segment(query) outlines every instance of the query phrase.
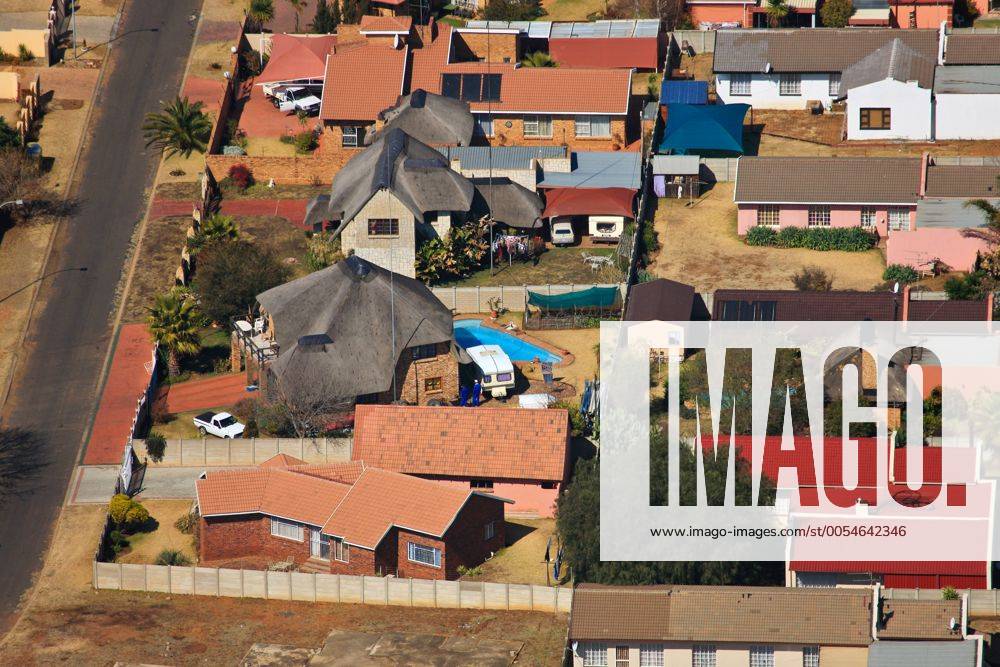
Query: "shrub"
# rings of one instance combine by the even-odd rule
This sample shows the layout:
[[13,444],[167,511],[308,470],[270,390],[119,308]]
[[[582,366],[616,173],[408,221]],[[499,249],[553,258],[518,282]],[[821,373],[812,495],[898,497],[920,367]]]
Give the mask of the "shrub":
[[792,281],[796,288],[801,291],[831,291],[833,284],[833,279],[822,269],[815,266],[808,266],[802,268],[799,272],[792,277]]
[[297,154],[306,154],[310,153],[317,148],[318,145],[315,134],[310,130],[305,130],[296,134],[293,141],[295,148]]
[[820,9],[820,15],[823,27],[838,28],[842,28],[847,26],[851,17],[854,13],[855,9],[851,0],[825,0]]
[[943,600],[958,600],[960,596],[954,587],[949,586],[942,589],[941,593]]
[[805,244],[805,239],[807,232],[807,228],[795,227],[787,227],[782,229],[776,234],[775,243],[778,247],[791,248],[803,247]]
[[892,264],[887,266],[883,274],[883,280],[905,284],[911,283],[917,281],[919,276],[914,268],[905,265],[897,264]]
[[163,460],[166,444],[166,439],[163,435],[156,431],[150,431],[146,439],[146,451],[150,459],[157,463]]
[[126,515],[133,502],[131,498],[125,494],[117,494],[111,498],[109,505],[109,515],[116,524],[121,525],[125,520]]
[[24,62],[34,60],[35,56],[31,50],[24,44],[18,44],[18,59]]
[[777,231],[772,228],[765,226],[754,226],[746,233],[746,244],[753,246],[772,246],[776,244]]
[[192,563],[188,557],[178,550],[174,549],[164,549],[159,554],[156,559],[155,565],[189,566]]
[[339,238],[334,238],[328,233],[318,233],[310,235],[308,241],[305,262],[310,271],[316,271],[327,267],[343,259],[343,255],[341,251]]
[[175,521],[174,526],[177,530],[184,534],[193,534],[198,523],[198,514],[194,512],[190,512],[181,516]]
[[228,176],[232,183],[239,189],[244,191],[250,187],[255,182],[251,171],[247,165],[243,164],[234,164],[229,169]]
[[139,527],[146,523],[150,519],[150,515],[147,509],[139,503],[133,501],[133,505],[130,507],[125,516],[125,524],[130,529],[134,529]]
[[114,530],[109,533],[108,545],[115,556],[116,556],[129,546],[128,540],[120,530]]
[[129,532],[141,526],[151,519],[148,510],[139,503],[125,494],[115,494],[109,504],[109,514],[121,532]]

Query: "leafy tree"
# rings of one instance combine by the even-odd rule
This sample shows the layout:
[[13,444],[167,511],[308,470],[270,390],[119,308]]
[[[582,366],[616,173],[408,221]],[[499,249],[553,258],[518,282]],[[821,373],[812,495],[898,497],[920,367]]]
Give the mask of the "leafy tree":
[[21,137],[17,130],[9,125],[4,117],[0,115],[0,148],[13,148],[20,147],[21,143]]
[[146,438],[145,444],[147,453],[150,459],[155,462],[161,462],[165,453],[166,439],[162,434],[156,431],[150,431]]
[[265,24],[273,20],[275,13],[273,0],[251,0],[247,13],[248,16],[258,30],[262,29]]
[[190,103],[187,97],[178,97],[164,107],[163,112],[147,114],[142,128],[147,142],[146,146],[163,149],[167,158],[178,154],[187,159],[194,151],[205,153],[212,126],[212,120],[202,111],[203,102]]
[[312,271],[321,270],[339,261],[344,258],[341,249],[339,237],[334,238],[331,234],[320,232],[312,235],[308,241],[305,262],[307,267]]
[[[1000,247],[1000,208],[986,199],[973,199],[964,203],[965,207],[978,209],[982,213],[985,220],[985,226],[966,229],[962,232],[964,236],[975,238],[985,241],[995,253]],[[996,181],[1000,186],[1000,177]]]
[[766,0],[766,4],[765,11],[768,17],[768,21],[771,27],[777,27],[783,24],[793,9],[783,0]]
[[842,28],[847,26],[851,17],[855,11],[854,5],[851,0],[825,0],[820,10],[820,16],[824,27]]
[[200,348],[199,326],[202,320],[194,301],[173,290],[156,296],[152,307],[148,308],[147,325],[152,336],[159,346],[166,351],[167,357],[168,375],[174,377],[180,373],[179,356],[197,353]]
[[318,0],[316,11],[314,18],[310,25],[313,32],[319,34],[327,34],[334,33],[340,21],[338,0],[334,0],[332,9],[326,0]]
[[198,254],[198,266],[193,287],[200,300],[201,310],[207,318],[218,323],[228,323],[232,318],[245,313],[255,302],[257,294],[287,281],[289,274],[289,268],[281,263],[274,254],[246,241],[218,239],[207,243]]
[[369,5],[368,0],[343,0],[342,12],[343,18],[343,23],[348,24],[356,24],[360,22],[362,16],[368,14]]
[[917,274],[916,270],[909,266],[901,264],[889,264],[883,272],[883,280],[890,282],[898,282],[904,284],[915,282],[919,279],[919,275]]
[[435,238],[426,241],[418,248],[416,260],[416,275],[423,280],[433,282],[455,277],[463,276],[481,266],[489,251],[488,224],[484,219],[461,226],[453,227],[445,239]]
[[482,12],[482,18],[488,20],[515,21],[529,21],[539,18],[545,13],[539,0],[490,0]]
[[996,290],[998,286],[998,280],[985,271],[979,270],[962,277],[951,277],[944,283],[944,290],[950,300],[967,300],[984,299],[992,291]]
[[536,51],[525,55],[521,62],[522,66],[527,67],[556,67],[557,63],[552,58],[549,54],[543,51]]
[[832,290],[833,284],[833,280],[826,271],[819,267],[815,266],[805,266],[791,278],[796,289],[800,291],[811,291],[822,292]]
[[193,254],[197,254],[207,243],[217,240],[235,240],[239,238],[239,229],[233,217],[215,213],[208,216],[200,222],[198,231],[187,239],[187,249]]

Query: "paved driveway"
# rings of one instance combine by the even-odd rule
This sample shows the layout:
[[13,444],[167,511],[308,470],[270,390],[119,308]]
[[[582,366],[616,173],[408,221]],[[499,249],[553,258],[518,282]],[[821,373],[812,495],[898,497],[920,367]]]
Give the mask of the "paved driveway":
[[[191,467],[159,467],[149,466],[144,477],[142,487],[138,495],[138,500],[149,499],[195,499],[195,480],[207,469]],[[80,466],[76,470],[70,489],[68,501],[74,504],[99,504],[108,502],[114,489],[119,470],[119,466]]]
[[97,401],[99,376],[111,337],[110,329],[116,289],[135,225],[144,213],[145,190],[151,183],[159,155],[145,149],[140,129],[146,112],[157,110],[177,93],[195,30],[187,18],[200,11],[200,0],[152,2],[129,0],[119,34],[137,30],[116,42],[103,89],[98,93],[90,147],[80,168],[79,210],[70,222],[60,227],[47,270],[87,266],[87,273],[66,272],[44,282],[25,346],[25,353],[4,412],[4,423],[32,429],[43,439],[47,464],[36,478],[20,483],[0,506],[0,633],[9,628],[17,604],[38,569]]

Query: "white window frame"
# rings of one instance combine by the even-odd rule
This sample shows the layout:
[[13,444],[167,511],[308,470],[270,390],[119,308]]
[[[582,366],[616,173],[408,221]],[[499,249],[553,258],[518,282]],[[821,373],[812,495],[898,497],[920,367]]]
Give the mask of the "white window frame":
[[491,521],[484,525],[484,542],[494,538],[496,534],[495,527],[495,521]]
[[[442,554],[441,550],[435,547],[431,547],[412,542],[407,542],[407,559],[411,562],[431,567],[440,568]],[[422,551],[431,553],[431,562],[417,559],[417,554]]]
[[583,667],[607,667],[608,653],[607,645],[591,642],[581,643],[578,650],[583,662]]
[[820,667],[820,646],[806,646],[802,648],[803,660],[803,667]]
[[779,73],[779,96],[801,96],[801,75],[798,73]]
[[[549,115],[525,115],[523,118],[523,134],[525,137],[538,138],[552,138],[552,117]],[[543,133],[543,126],[547,126],[547,133]]]
[[775,667],[774,647],[769,645],[756,645],[750,647],[749,656],[749,667]]
[[332,538],[330,542],[330,552],[333,560],[345,563],[349,563],[349,544],[341,538]]
[[342,147],[360,147],[362,138],[361,129],[359,126],[342,126]]
[[862,207],[860,216],[861,222],[861,227],[865,229],[875,229],[877,225],[877,209],[873,207]]
[[842,76],[840,72],[834,72],[829,74],[828,89],[828,94],[832,97],[837,97],[840,95],[840,91]]
[[828,228],[832,226],[831,219],[831,208],[828,206],[809,206],[807,216],[807,224],[809,228]]
[[716,667],[717,660],[716,649],[715,645],[701,645],[697,644],[692,647],[692,667]]
[[292,522],[272,517],[270,520],[270,532],[272,536],[292,541],[300,542],[304,542],[304,530],[302,525]]
[[[758,205],[757,210],[757,225],[775,228],[780,227],[780,206],[772,204],[765,205]],[[774,217],[773,221],[767,222],[764,221],[768,216],[769,218],[772,213]]]
[[639,655],[639,663],[640,667],[664,667],[664,646],[661,644],[640,644]]
[[888,209],[887,224],[888,231],[909,231],[910,227],[910,214],[909,209],[902,207],[891,207]]
[[752,73],[739,72],[730,74],[729,89],[730,96],[752,96],[752,84],[753,78]]
[[[574,117],[574,128],[575,136],[579,137],[594,138],[607,138],[611,136],[611,120],[609,115],[578,115]],[[607,132],[595,133],[595,120],[603,121],[607,128]]]

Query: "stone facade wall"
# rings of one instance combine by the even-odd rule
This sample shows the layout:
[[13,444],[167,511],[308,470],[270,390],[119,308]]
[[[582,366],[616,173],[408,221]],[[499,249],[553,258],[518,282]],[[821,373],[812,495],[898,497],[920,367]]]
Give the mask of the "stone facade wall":
[[253,556],[264,557],[273,561],[281,561],[290,559],[297,563],[305,562],[310,556],[310,528],[303,527],[303,538],[302,542],[270,535],[270,517],[259,515],[242,515],[229,517],[201,517],[200,524],[199,560],[205,562],[233,558]]
[[[412,405],[426,405],[428,401],[435,399],[450,401],[457,399],[459,386],[458,363],[451,351],[449,342],[442,342],[437,345],[437,356],[413,361],[411,349],[404,350],[396,369],[397,384],[400,388],[400,399]],[[441,389],[433,389],[428,386],[427,380],[441,378]],[[387,397],[389,403],[394,399]]]
[[[341,247],[345,254],[351,252],[382,267],[409,277],[415,277],[416,225],[417,221],[411,211],[397,198],[388,191],[381,191],[374,196],[345,227],[341,235]],[[391,237],[373,237],[368,235],[368,220],[375,218],[390,218],[399,220],[399,235]]]
[[480,137],[474,143],[486,142],[495,146],[568,146],[575,151],[603,151],[620,150],[637,138],[637,132],[632,132],[625,117],[617,116],[610,118],[611,136],[603,138],[583,137],[576,137],[574,119],[572,115],[552,116],[552,135],[548,137],[525,137],[523,116],[494,114],[494,136],[486,138]]
[[455,54],[455,61],[479,61],[497,63],[515,63],[521,61],[522,53],[518,34],[492,34],[463,32],[454,31],[453,36],[453,46]]

